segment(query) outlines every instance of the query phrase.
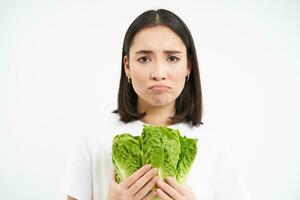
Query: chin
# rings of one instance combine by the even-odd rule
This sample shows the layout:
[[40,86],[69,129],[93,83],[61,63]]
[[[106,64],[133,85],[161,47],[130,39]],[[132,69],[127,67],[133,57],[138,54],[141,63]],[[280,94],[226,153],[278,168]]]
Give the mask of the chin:
[[163,95],[159,96],[155,95],[156,96],[150,95],[146,95],[142,97],[140,95],[140,103],[145,105],[147,108],[147,106],[162,107],[169,105],[175,102],[176,99],[175,96],[171,95]]
[[173,102],[175,101],[163,99],[154,99],[150,102],[148,103],[153,106],[163,107],[161,106],[166,106],[172,103]]

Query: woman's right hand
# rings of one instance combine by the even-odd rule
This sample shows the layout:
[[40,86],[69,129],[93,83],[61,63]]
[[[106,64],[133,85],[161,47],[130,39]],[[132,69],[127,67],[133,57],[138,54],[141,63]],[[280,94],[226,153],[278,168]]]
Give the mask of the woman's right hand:
[[115,175],[113,175],[109,188],[108,196],[107,200],[142,200],[140,199],[146,200],[150,200],[156,196],[156,192],[155,191],[151,191],[152,189],[156,184],[157,178],[158,180],[157,173],[157,169],[153,168],[151,168],[151,165],[145,165],[135,172],[130,176],[120,183],[117,183],[115,179]]

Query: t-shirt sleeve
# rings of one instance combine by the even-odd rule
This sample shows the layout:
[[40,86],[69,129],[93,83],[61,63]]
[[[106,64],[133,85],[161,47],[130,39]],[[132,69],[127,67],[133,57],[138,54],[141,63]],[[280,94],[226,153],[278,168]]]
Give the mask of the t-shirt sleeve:
[[78,141],[76,142],[74,147],[67,162],[65,173],[61,185],[61,190],[67,195],[79,200],[92,200],[92,162],[91,155],[86,134],[84,133],[78,137]]
[[228,146],[221,142],[221,151],[218,158],[217,163],[216,182],[216,186],[214,192],[214,200],[250,200],[249,194],[242,179],[241,174],[238,168],[235,160]]

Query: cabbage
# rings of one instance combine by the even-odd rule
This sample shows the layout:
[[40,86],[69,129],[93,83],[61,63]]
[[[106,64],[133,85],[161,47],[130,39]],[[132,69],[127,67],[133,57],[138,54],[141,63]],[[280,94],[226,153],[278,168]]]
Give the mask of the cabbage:
[[161,126],[156,126],[144,125],[141,136],[133,136],[127,133],[116,135],[113,140],[112,151],[112,160],[116,173],[116,179],[119,184],[121,182],[145,164],[149,164],[158,169],[158,175],[161,180],[165,180],[166,176],[171,176],[181,183],[185,182],[193,162],[197,153],[197,139],[188,138],[185,136],[182,137],[179,130]]

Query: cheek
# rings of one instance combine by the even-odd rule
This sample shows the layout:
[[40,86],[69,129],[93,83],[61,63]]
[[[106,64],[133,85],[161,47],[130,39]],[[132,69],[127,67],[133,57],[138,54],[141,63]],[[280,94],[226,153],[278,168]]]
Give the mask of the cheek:
[[134,79],[135,81],[140,83],[141,82],[145,82],[147,75],[146,77],[146,73],[140,71],[139,73],[135,73],[134,75]]
[[172,74],[170,78],[171,79],[173,83],[173,87],[174,95],[176,95],[178,97],[182,91],[184,87],[185,83],[185,73],[186,73],[183,69],[182,71],[175,73]]
[[147,82],[147,80],[146,80],[148,76],[147,77],[147,72],[141,71],[141,70],[137,72],[136,71],[132,71],[132,83],[134,90],[138,93],[143,91],[146,86]]
[[181,82],[184,78],[183,72],[179,73],[178,73],[171,75],[172,81],[180,81]]
[[185,71],[181,70],[183,71],[179,71],[175,73],[171,73],[169,78],[175,83],[176,87],[180,87],[184,84],[185,80]]

